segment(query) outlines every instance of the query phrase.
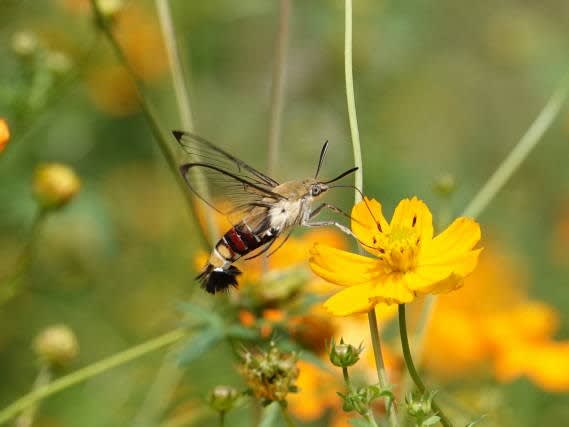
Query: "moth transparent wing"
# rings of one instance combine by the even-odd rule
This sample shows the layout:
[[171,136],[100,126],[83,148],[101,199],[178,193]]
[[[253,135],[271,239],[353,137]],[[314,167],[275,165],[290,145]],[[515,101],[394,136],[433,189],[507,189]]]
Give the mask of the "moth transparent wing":
[[245,217],[255,208],[268,209],[271,205],[284,197],[271,191],[272,187],[254,182],[210,164],[200,163],[188,163],[180,166],[180,171],[191,191],[211,207],[227,217],[231,223],[235,224]]
[[254,168],[221,149],[205,139],[197,135],[188,132],[180,131],[172,131],[173,134],[183,150],[189,155],[188,163],[201,163],[211,165],[256,184],[272,188],[280,184],[277,181],[258,171]]

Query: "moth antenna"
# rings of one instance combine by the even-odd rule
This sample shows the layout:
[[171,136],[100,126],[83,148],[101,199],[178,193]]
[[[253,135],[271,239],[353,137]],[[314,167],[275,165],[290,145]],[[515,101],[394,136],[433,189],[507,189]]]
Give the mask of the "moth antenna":
[[315,176],[315,180],[317,178],[324,160],[326,154],[328,149],[328,144],[329,146],[328,140],[326,140],[321,150],[318,165]]

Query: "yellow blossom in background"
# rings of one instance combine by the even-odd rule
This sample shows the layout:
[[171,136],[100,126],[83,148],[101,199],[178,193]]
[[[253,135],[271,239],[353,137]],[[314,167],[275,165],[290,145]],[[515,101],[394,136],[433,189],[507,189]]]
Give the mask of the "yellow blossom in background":
[[372,254],[373,258],[344,251],[317,243],[311,251],[310,265],[313,271],[322,278],[346,288],[326,301],[324,306],[333,315],[341,316],[366,312],[379,304],[402,304],[411,302],[418,295],[446,292],[459,288],[464,278],[475,269],[481,249],[473,249],[480,239],[480,227],[474,220],[462,217],[455,220],[447,229],[437,236],[433,237],[432,215],[425,203],[416,198],[402,200],[396,208],[391,223],[387,222],[382,213],[382,207],[378,201],[365,198],[352,209],[352,230],[366,251]]
[[10,131],[7,123],[5,119],[1,118],[0,119],[0,153],[3,151],[10,139]]
[[340,410],[341,402],[336,392],[342,390],[343,385],[340,377],[331,371],[326,371],[314,365],[304,361],[299,361],[297,365],[299,369],[299,375],[297,381],[298,393],[289,395],[287,399],[289,410],[295,417],[304,422],[309,422],[314,421],[322,417],[326,411],[333,409]]
[[424,349],[424,366],[431,373],[444,380],[457,380],[464,376],[471,377],[476,373],[492,372],[499,381],[508,382],[525,375],[543,389],[551,391],[569,391],[569,341],[554,341],[553,337],[559,326],[559,317],[557,312],[547,304],[529,299],[525,285],[527,281],[523,269],[510,258],[491,248],[482,259],[478,268],[466,281],[466,286],[454,293],[439,297],[428,329]]

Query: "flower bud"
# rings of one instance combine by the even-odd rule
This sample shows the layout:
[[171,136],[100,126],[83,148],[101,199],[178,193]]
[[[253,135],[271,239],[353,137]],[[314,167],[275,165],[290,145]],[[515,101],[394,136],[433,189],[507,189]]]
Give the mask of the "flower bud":
[[45,61],[46,67],[53,73],[58,75],[62,75],[66,73],[72,68],[73,62],[69,56],[66,53],[58,51],[52,51],[47,54]]
[[456,188],[456,183],[455,179],[453,175],[449,173],[443,173],[436,178],[434,184],[434,188],[439,194],[444,195],[449,195],[453,193]]
[[38,40],[36,36],[33,32],[27,31],[20,31],[13,34],[11,40],[11,47],[15,54],[24,58],[29,57],[35,53],[38,47]]
[[341,339],[340,344],[336,344],[332,341],[330,345],[329,353],[329,357],[332,364],[338,367],[345,368],[349,367],[353,365],[358,362],[360,354],[363,350],[363,346],[361,345],[357,348],[349,344],[345,344]]
[[62,207],[70,201],[80,189],[80,180],[72,168],[62,164],[50,163],[38,167],[34,173],[33,186],[35,196],[42,207],[49,209]]
[[420,424],[426,419],[432,416],[433,412],[432,407],[432,400],[435,394],[422,395],[418,394],[408,393],[405,399],[407,407],[407,411],[410,416],[416,418],[419,424]]
[[98,8],[103,16],[107,18],[112,18],[116,16],[124,7],[124,0],[96,0]]
[[270,347],[268,351],[257,351],[255,352],[245,351],[242,355],[243,362],[240,369],[252,393],[256,398],[260,399],[262,404],[267,404],[274,401],[285,402],[287,394],[297,390],[295,383],[299,373],[297,365],[297,357],[296,353],[290,352],[284,352],[277,348],[274,342],[271,342]]
[[33,349],[39,358],[49,364],[55,367],[61,367],[65,366],[78,356],[79,350],[79,346],[75,335],[71,329],[65,325],[61,324],[51,326],[42,331],[33,341]]
[[7,123],[5,119],[1,118],[0,119],[0,153],[2,152],[8,143],[10,139],[10,131]]
[[235,388],[231,386],[222,385],[218,385],[211,391],[207,399],[208,404],[215,410],[219,412],[227,412],[235,407],[238,400],[241,396]]

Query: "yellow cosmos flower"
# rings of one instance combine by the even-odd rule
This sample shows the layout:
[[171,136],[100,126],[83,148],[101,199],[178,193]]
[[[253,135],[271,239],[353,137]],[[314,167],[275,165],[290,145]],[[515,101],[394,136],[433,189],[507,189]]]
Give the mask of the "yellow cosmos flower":
[[383,217],[381,203],[366,198],[352,209],[352,230],[366,251],[372,254],[374,258],[364,256],[317,244],[311,250],[310,266],[316,274],[333,283],[346,287],[326,301],[324,306],[333,315],[342,316],[369,311],[378,304],[402,304],[411,302],[417,295],[446,292],[462,287],[463,279],[475,269],[481,249],[473,249],[480,239],[480,227],[474,220],[462,217],[455,220],[445,231],[434,238],[432,215],[425,203],[415,198],[402,200],[396,208],[390,223]]

